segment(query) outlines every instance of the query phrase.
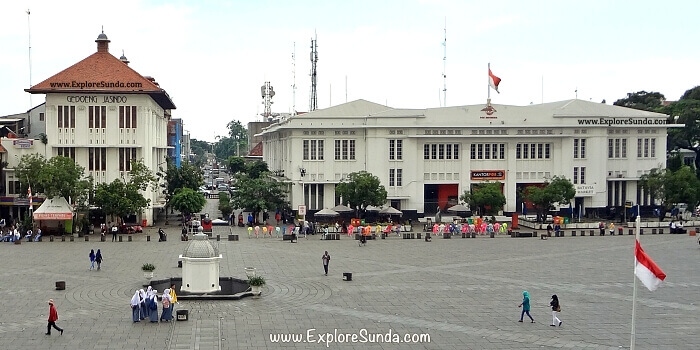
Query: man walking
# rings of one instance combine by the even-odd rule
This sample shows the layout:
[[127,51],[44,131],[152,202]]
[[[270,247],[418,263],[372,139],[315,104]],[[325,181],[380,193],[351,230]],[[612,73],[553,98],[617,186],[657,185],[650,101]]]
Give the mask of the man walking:
[[327,250],[322,257],[322,259],[325,273],[326,277],[328,274],[328,270],[329,262],[331,258]]
[[113,242],[117,241],[117,237],[118,229],[116,225],[117,224],[113,224],[111,228],[112,238],[112,242]]
[[51,335],[51,329],[52,327],[59,331],[62,336],[64,330],[63,329],[58,327],[55,322],[58,320],[58,316],[56,308],[53,299],[49,299],[48,304],[49,302],[50,308],[48,320],[47,331],[46,335]]

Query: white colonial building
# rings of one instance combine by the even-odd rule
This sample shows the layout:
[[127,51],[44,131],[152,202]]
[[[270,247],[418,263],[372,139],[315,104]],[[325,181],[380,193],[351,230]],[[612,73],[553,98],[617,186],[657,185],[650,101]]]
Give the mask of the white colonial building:
[[654,167],[665,166],[667,128],[682,125],[668,125],[666,115],[580,100],[573,100],[525,106],[491,105],[477,105],[422,109],[396,109],[362,100],[352,102],[283,119],[262,130],[264,160],[281,181],[289,182],[291,208],[305,203],[309,211],[332,207],[339,203],[334,187],[350,173],[365,170],[377,176],[388,191],[388,205],[418,216],[435,213],[438,206],[442,210],[456,203],[463,192],[485,181],[501,181],[507,201],[504,212],[520,212],[529,205],[521,198],[520,190],[532,185],[541,185],[553,176],[564,176],[574,182],[577,192],[571,211],[591,215],[606,208],[623,207],[626,201],[648,206],[650,198],[638,184],[640,177]]
[[[97,52],[51,77],[26,90],[31,94],[46,94],[45,111],[41,116],[41,121],[45,123],[47,145],[37,145],[35,150],[49,158],[59,155],[69,157],[85,168],[86,175],[92,175],[96,183],[110,182],[116,179],[128,180],[132,160],[142,159],[145,165],[155,173],[165,162],[167,150],[167,130],[171,110],[176,107],[169,96],[152,78],[143,76],[129,66],[126,57],[117,58],[109,53],[109,40],[103,32],[97,39]],[[162,207],[165,201],[156,190],[150,189],[142,194],[152,203],[141,215],[150,226],[153,222],[154,209]],[[7,181],[15,181],[10,168]]]

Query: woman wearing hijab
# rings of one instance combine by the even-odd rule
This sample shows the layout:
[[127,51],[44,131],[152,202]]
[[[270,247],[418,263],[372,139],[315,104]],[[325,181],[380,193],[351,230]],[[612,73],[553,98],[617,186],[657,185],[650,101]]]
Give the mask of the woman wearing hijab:
[[149,320],[152,324],[158,322],[157,298],[157,290],[153,289],[151,289],[147,294],[147,300],[148,298],[147,304],[149,308]]
[[561,310],[559,302],[557,295],[552,295],[552,300],[550,303],[550,305],[552,309],[552,314],[553,318],[551,326],[555,327],[556,325],[560,326],[562,325],[562,321],[558,318],[558,314]]
[[521,316],[519,322],[523,322],[523,318],[526,313],[531,320],[531,323],[534,323],[534,320],[530,314],[530,296],[528,292],[527,291],[523,291],[523,302],[518,306],[523,308],[522,309]]
[[170,289],[165,289],[163,293],[161,299],[162,297],[163,310],[160,319],[162,321],[169,322],[172,318],[172,312],[170,308],[171,300],[170,293]]
[[132,318],[133,322],[140,322],[139,316],[140,312],[140,291],[136,290],[131,300]]
[[89,258],[91,263],[90,268],[90,270],[93,270],[95,267],[95,259],[96,255],[95,254],[94,249],[91,249],[91,252],[89,254]]
[[140,304],[139,302],[140,308],[140,320],[144,320],[149,317],[149,310],[146,303],[147,297],[146,293],[143,288],[139,290]]
[[95,261],[97,264],[97,270],[100,270],[101,268],[101,263],[103,259],[100,249],[98,249],[96,254],[95,257]]

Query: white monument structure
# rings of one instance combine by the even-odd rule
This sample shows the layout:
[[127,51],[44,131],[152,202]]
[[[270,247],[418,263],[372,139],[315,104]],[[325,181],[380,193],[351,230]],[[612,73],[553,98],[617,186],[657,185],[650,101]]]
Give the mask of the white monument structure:
[[207,235],[200,232],[194,235],[194,239],[189,242],[183,253],[179,258],[182,262],[182,291],[192,293],[207,293],[220,291],[221,287],[219,284],[219,267],[222,256],[209,240]]

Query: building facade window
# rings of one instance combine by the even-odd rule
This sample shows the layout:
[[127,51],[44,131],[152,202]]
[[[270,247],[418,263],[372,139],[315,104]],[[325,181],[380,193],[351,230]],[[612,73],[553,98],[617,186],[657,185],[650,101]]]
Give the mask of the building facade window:
[[573,139],[573,158],[578,159],[582,159],[586,157],[586,139],[581,139],[575,138],[577,139]]
[[616,138],[614,139],[608,139],[608,158],[627,158],[627,139],[623,138]]
[[39,121],[45,121],[45,113],[41,112],[43,113],[39,113]]
[[[335,160],[355,160],[355,140],[349,140],[346,139],[342,140],[334,140],[334,148]],[[322,158],[318,159],[322,161]]]
[[88,106],[88,118],[89,128],[106,128],[106,106]]
[[574,167],[573,172],[573,184],[585,184],[586,182],[586,176],[585,178],[586,168],[584,167]]
[[92,148],[92,147],[88,149],[89,157],[88,170],[93,171],[106,171],[106,148]]
[[131,171],[131,162],[136,160],[136,148],[119,148],[119,171]]
[[75,161],[75,148],[73,147],[57,147],[57,155],[65,157],[70,158],[74,161]]
[[390,140],[389,141],[389,160],[402,160],[402,141],[404,140],[396,140],[392,139]]
[[637,138],[637,158],[655,158],[656,138]]
[[[551,159],[551,144],[547,143],[520,143],[516,145],[516,159]],[[503,143],[501,147],[506,147]]]
[[136,128],[137,120],[137,106],[119,106],[119,128]]
[[305,202],[307,209],[312,210],[316,210],[323,209],[324,197],[324,184],[304,184],[304,194]]
[[[302,149],[303,153],[303,160],[324,160],[323,154],[324,148],[324,140],[302,140],[303,145]],[[349,141],[347,140],[340,140],[343,141]]]
[[6,192],[10,195],[19,194],[21,193],[20,182],[21,181],[8,181],[8,192]]
[[389,187],[402,186],[402,169],[395,169],[391,168],[393,169],[389,169]]
[[75,106],[57,106],[58,113],[57,124],[58,128],[75,128]]
[[[459,160],[459,144],[424,144],[424,159],[427,160]],[[472,146],[472,153],[474,149]]]

